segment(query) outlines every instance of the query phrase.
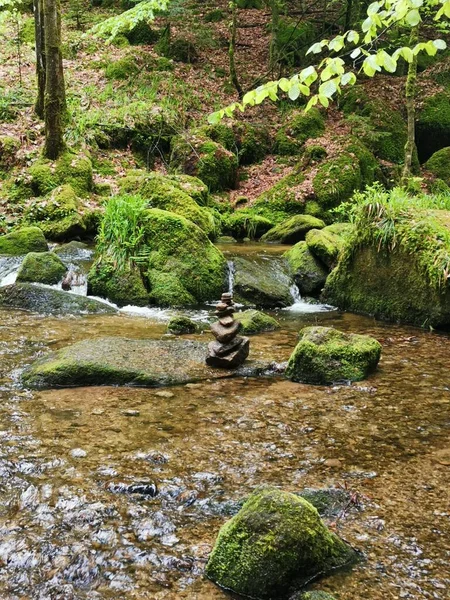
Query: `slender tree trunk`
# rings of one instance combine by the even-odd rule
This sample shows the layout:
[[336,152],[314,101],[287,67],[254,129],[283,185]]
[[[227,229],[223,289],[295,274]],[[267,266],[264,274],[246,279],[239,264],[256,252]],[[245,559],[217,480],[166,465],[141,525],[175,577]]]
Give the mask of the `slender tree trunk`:
[[353,23],[353,18],[352,20],[353,12],[353,0],[347,0],[346,5],[345,19],[344,28],[344,32],[348,31],[351,27]]
[[269,68],[272,73],[273,73],[278,64],[279,60],[278,51],[278,37],[280,21],[280,9],[279,0],[270,0],[271,14],[271,41],[270,45]]
[[230,77],[232,83],[236,90],[240,99],[243,97],[243,91],[240,85],[236,69],[235,60],[236,43],[237,33],[237,23],[238,11],[237,4],[236,0],[232,0],[231,5],[232,16],[231,29],[231,33],[229,51]]
[[34,0],[33,4],[35,21],[35,39],[36,61],[36,71],[38,92],[35,107],[35,112],[40,118],[44,118],[45,76],[46,65],[45,54],[44,25],[44,13],[43,0]]
[[54,160],[60,155],[64,148],[63,135],[63,124],[66,110],[65,93],[61,47],[61,24],[59,0],[44,0],[44,22],[45,38],[46,72],[44,107],[45,127],[45,142],[44,155],[48,158]]
[[[407,117],[407,141],[405,147],[403,178],[404,180],[411,176],[413,158],[416,151],[415,136],[415,101],[416,93],[417,71],[417,55],[415,55],[411,63],[409,63],[405,90]],[[411,48],[418,43],[419,35],[419,26],[416,26],[411,29],[409,44]]]

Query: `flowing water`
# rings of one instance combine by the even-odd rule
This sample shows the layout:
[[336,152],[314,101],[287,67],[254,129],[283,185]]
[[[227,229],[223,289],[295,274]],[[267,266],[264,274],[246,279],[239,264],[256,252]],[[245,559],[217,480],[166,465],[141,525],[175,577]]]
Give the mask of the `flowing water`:
[[[366,381],[349,386],[317,387],[291,383],[280,378],[224,380],[164,389],[95,387],[29,392],[19,385],[20,371],[35,358],[76,341],[108,335],[161,338],[170,311],[148,310],[136,315],[129,309],[116,315],[55,318],[17,311],[0,310],[0,599],[157,599],[224,600],[229,596],[203,577],[204,565],[220,526],[256,486],[269,483],[293,492],[309,487],[342,486],[352,492],[355,504],[328,524],[364,554],[364,560],[351,571],[339,573],[313,585],[332,593],[340,600],[433,599],[444,600],[450,596],[450,504],[448,490],[450,462],[450,337],[334,311],[310,313],[283,310],[275,314],[282,326],[279,331],[251,337],[251,355],[284,362],[295,345],[298,328],[312,323],[337,326],[340,330],[373,334],[384,345],[379,370]],[[156,484],[158,495],[132,493],[135,484]],[[213,314],[207,307],[195,316],[202,321]],[[193,337],[209,339],[207,332]],[[152,492],[152,486],[137,489]]]

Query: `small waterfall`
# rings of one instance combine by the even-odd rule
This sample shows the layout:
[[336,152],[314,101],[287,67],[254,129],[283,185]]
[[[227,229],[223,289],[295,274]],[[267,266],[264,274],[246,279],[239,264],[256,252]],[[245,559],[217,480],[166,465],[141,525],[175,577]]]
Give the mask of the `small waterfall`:
[[298,287],[294,282],[290,287],[290,292],[293,299],[293,305],[303,303],[300,292]]
[[233,295],[234,287],[235,269],[235,265],[233,261],[231,260],[227,262],[228,268],[228,292]]

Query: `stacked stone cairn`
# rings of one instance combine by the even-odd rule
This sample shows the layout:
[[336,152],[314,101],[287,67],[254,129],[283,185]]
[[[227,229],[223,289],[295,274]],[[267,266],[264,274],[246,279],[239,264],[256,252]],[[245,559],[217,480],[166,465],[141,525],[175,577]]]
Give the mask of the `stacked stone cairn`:
[[208,353],[206,362],[209,366],[223,368],[235,368],[242,364],[248,356],[249,352],[249,338],[237,336],[241,327],[241,323],[235,320],[233,315],[235,311],[231,293],[223,293],[219,303],[216,307],[215,313],[218,317],[218,321],[211,326],[211,330],[216,339],[208,345]]

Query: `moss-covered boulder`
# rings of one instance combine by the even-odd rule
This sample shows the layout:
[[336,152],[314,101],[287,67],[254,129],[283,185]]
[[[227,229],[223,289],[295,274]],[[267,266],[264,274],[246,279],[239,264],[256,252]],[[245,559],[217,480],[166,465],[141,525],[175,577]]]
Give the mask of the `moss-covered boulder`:
[[33,282],[51,285],[58,283],[67,271],[67,267],[59,257],[54,252],[33,252],[26,255],[18,272],[17,277],[17,282]]
[[321,229],[314,229],[309,231],[306,236],[306,243],[309,250],[314,257],[319,260],[331,270],[336,264],[340,254],[345,247],[346,242],[353,230],[353,226],[348,223],[337,223]]
[[434,153],[428,160],[425,164],[425,168],[438,178],[443,181],[448,185],[450,185],[450,146],[441,149]]
[[134,56],[130,54],[119,59],[114,60],[107,65],[105,69],[105,77],[110,80],[125,80],[135,75],[139,72],[139,67],[138,62]]
[[302,296],[314,296],[319,294],[324,286],[329,272],[329,270],[324,263],[313,255],[305,241],[301,241],[294,246],[283,255],[288,262],[293,279],[299,290]]
[[189,40],[183,38],[167,41],[166,36],[163,36],[156,46],[157,51],[162,55],[175,61],[189,64],[197,62],[198,58],[198,53],[194,44]]
[[41,229],[37,227],[21,227],[10,233],[0,236],[0,255],[18,256],[26,254],[30,252],[45,252],[49,249],[43,233]]
[[253,214],[250,212],[243,209],[227,215],[224,215],[222,221],[222,230],[224,234],[232,237],[238,240],[243,240],[245,237],[253,240],[261,238],[264,234],[273,228],[273,222],[261,216]]
[[320,229],[325,227],[325,223],[320,219],[309,215],[296,215],[281,223],[273,228],[261,237],[261,241],[266,242],[277,242],[287,244],[294,244],[305,239],[306,234],[312,229]]
[[235,270],[234,283],[234,291],[238,300],[249,304],[267,308],[282,307],[290,306],[294,301],[290,292],[290,279],[286,262],[282,259],[273,259],[269,261],[239,257],[235,257],[233,261]]
[[0,170],[6,170],[12,168],[16,163],[16,159],[17,153],[20,148],[20,142],[16,137],[0,135]]
[[272,317],[260,311],[250,309],[235,313],[235,319],[241,323],[240,333],[244,335],[249,335],[276,330],[280,327],[279,323]]
[[424,101],[423,106],[418,115],[416,126],[416,141],[418,152],[420,162],[425,162],[436,152],[444,147],[450,147],[450,91],[445,92],[441,91],[436,94],[428,98]]
[[121,307],[129,305],[140,306],[147,306],[150,302],[149,293],[145,286],[143,279],[138,268],[129,267],[122,269],[117,269],[116,265],[110,260],[104,258],[101,262],[96,264],[91,268],[88,278],[88,294],[95,296],[106,298]]
[[193,320],[188,317],[184,316],[178,316],[170,319],[170,320],[167,326],[167,331],[175,335],[192,334],[197,331],[197,324]]
[[70,185],[78,196],[83,197],[87,196],[93,189],[93,176],[92,163],[90,159],[86,154],[80,153],[64,152],[57,161],[51,161],[44,159],[40,159],[30,167],[29,172],[31,179],[31,186],[36,196],[44,196],[59,186],[65,184]]
[[256,163],[263,159],[271,150],[271,141],[267,127],[263,125],[255,125],[245,122],[234,121],[231,125],[223,124],[213,125],[202,128],[200,132],[237,155],[239,164],[246,165]]
[[235,188],[237,183],[237,176],[238,160],[236,155],[219,144],[204,136],[187,134],[181,136],[177,136],[172,139],[170,164],[173,171],[195,176],[202,180],[212,192]]
[[198,303],[194,295],[192,294],[184,287],[177,274],[164,271],[162,272],[156,269],[152,269],[147,273],[147,277],[151,291],[150,296],[151,303],[160,306],[178,308],[189,306],[193,306]]
[[295,111],[289,114],[287,122],[276,134],[274,150],[276,154],[285,155],[294,155],[300,153],[305,142],[309,139],[316,138],[323,134],[325,130],[325,119],[321,112],[316,108],[312,108],[309,112],[299,111]]
[[73,294],[55,289],[35,285],[31,283],[17,283],[12,285],[8,285],[0,288],[0,307],[20,309],[27,310],[43,314],[59,315],[72,314],[112,314],[116,312],[114,308],[102,302],[76,294]]
[[253,493],[235,516],[222,527],[206,567],[206,575],[221,587],[244,596],[263,599],[285,598],[312,578],[352,562],[355,557],[354,551],[324,525],[314,507],[303,499],[293,494],[273,488],[263,488]]
[[381,353],[381,344],[371,336],[345,333],[332,328],[315,326],[305,328],[300,331],[298,343],[288,362],[285,376],[294,381],[312,384],[325,385],[340,381],[357,381],[365,379],[377,366]]
[[175,213],[188,219],[200,227],[208,236],[213,237],[217,228],[215,220],[211,212],[207,208],[200,206],[186,190],[190,190],[200,196],[203,192],[196,183],[198,179],[187,176],[179,180],[166,177],[158,173],[139,173],[127,176],[120,183],[121,190],[126,193],[137,193],[147,200],[149,208],[157,208]]
[[284,177],[258,197],[249,210],[254,214],[261,216],[271,221],[275,224],[281,223],[293,215],[304,214],[313,214],[308,212],[308,204],[305,200],[304,193],[300,188],[305,178],[302,172],[297,171]]
[[80,199],[70,184],[66,184],[55,188],[45,199],[40,198],[32,200],[24,213],[24,221],[31,223],[36,223],[48,239],[60,242],[66,241],[76,238],[85,238],[94,235],[98,224],[98,213],[90,208],[87,203]]

